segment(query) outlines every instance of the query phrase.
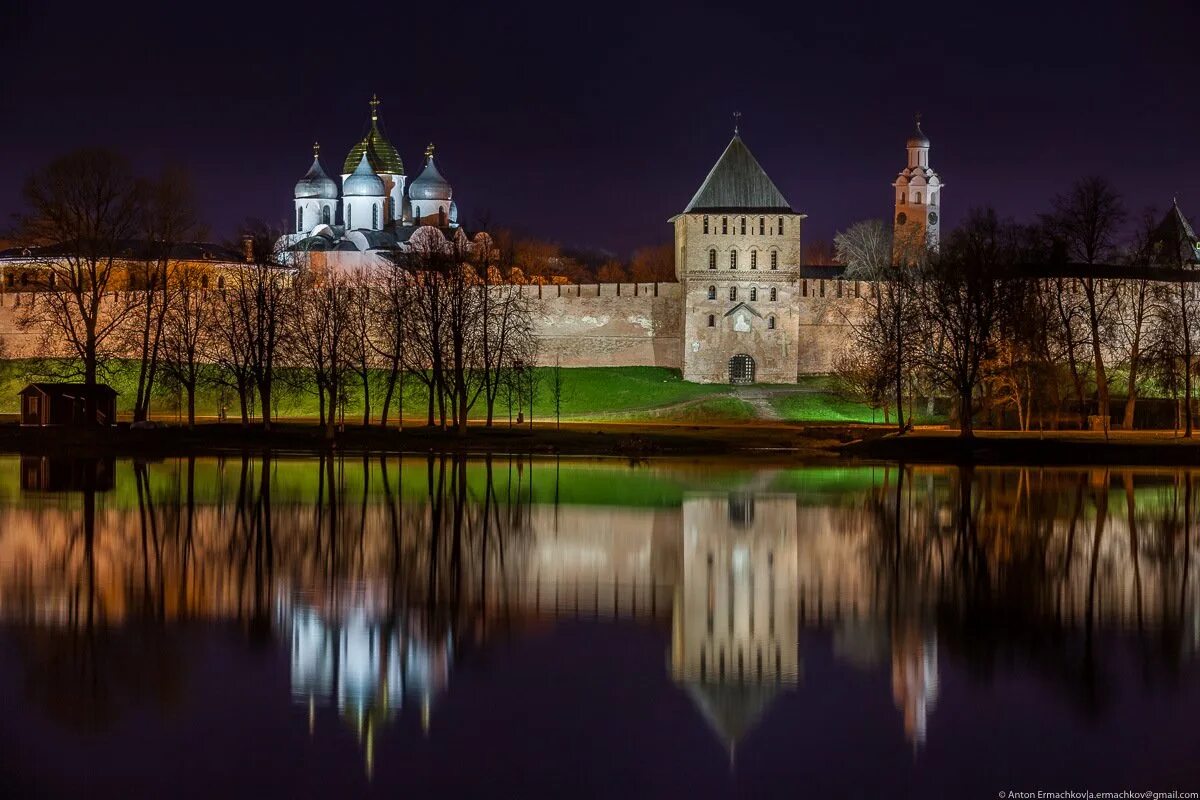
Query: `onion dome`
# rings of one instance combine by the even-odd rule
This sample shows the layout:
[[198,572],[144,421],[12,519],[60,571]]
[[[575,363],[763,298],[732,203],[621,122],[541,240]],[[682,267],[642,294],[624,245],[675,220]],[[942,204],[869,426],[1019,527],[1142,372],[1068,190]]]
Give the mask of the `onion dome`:
[[350,176],[345,179],[343,187],[343,194],[347,197],[357,196],[372,197],[382,197],[385,193],[385,187],[383,182],[373,170],[365,153],[361,157],[359,163]]
[[926,148],[930,147],[930,140],[924,133],[921,128],[921,114],[916,115],[916,130],[914,134],[907,139],[907,147],[921,147]]
[[426,150],[425,166],[421,174],[409,185],[409,197],[415,201],[450,201],[452,197],[452,189],[450,185],[436,168],[433,159],[433,147],[431,143]]
[[336,183],[324,172],[319,160],[319,144],[314,143],[314,160],[309,170],[296,184],[294,194],[295,199],[321,199],[336,200],[338,196]]
[[379,130],[377,109],[381,103],[374,95],[369,104],[371,108],[371,125],[367,135],[350,150],[344,163],[343,173],[351,173],[365,154],[372,168],[376,173],[398,175],[405,175],[404,167],[398,152]]

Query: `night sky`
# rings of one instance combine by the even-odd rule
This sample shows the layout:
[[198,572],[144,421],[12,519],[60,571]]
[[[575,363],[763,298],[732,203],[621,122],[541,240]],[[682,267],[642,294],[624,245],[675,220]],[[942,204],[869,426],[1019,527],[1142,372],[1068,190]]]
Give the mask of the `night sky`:
[[1175,0],[1078,3],[923,1],[891,3],[625,4],[411,3],[235,4],[5,3],[0,11],[0,43],[6,64],[0,130],[0,211],[6,217],[21,210],[21,185],[32,170],[72,148],[102,144],[122,150],[147,174],[169,161],[190,168],[213,238],[227,238],[249,216],[283,224],[292,216],[291,188],[309,166],[312,140],[321,140],[325,169],[332,174],[369,123],[368,98],[378,92],[384,129],[415,178],[426,142],[436,142],[439,167],[453,185],[464,223],[483,220],[568,244],[627,253],[637,246],[669,241],[668,218],[684,207],[731,136],[733,110],[740,111],[746,142],[795,208],[810,215],[805,237],[826,238],[858,219],[891,216],[891,182],[901,167],[914,112],[921,111],[932,143],[931,162],[946,184],[942,215],[951,226],[971,207],[990,203],[1005,215],[1028,219],[1078,176],[1104,173],[1123,191],[1131,210],[1169,204],[1173,194],[1191,217],[1200,217],[1200,4]]

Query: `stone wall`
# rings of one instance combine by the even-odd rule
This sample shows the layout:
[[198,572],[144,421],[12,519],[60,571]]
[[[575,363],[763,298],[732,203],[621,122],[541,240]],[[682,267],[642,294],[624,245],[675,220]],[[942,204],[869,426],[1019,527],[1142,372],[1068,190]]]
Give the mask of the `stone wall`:
[[602,284],[527,286],[522,289],[533,303],[535,331],[540,343],[539,359],[542,364],[554,364],[556,356],[563,367],[655,366],[679,369],[681,365],[681,319],[682,301],[679,284],[674,283]]

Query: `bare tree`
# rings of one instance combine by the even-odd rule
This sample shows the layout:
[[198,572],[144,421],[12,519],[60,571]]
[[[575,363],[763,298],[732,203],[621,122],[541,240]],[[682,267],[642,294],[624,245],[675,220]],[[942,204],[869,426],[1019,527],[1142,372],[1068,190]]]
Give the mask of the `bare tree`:
[[135,421],[145,421],[149,414],[151,398],[158,372],[165,325],[175,286],[175,273],[179,268],[177,252],[180,246],[196,238],[200,229],[188,175],[177,169],[167,169],[157,180],[146,183],[141,233],[147,247],[144,257],[129,262],[129,284],[135,301],[124,333],[131,340],[125,350],[139,354],[139,371],[133,413]]
[[[25,306],[19,322],[43,332],[48,352],[64,352],[79,360],[84,383],[90,386],[97,383],[97,373],[130,309],[118,292],[122,287],[124,263],[141,219],[144,194],[124,159],[105,150],[80,150],[58,159],[29,178],[23,191],[31,212],[23,222],[23,235],[28,241],[55,243],[38,251],[37,262],[47,278],[47,291],[36,292],[32,303]],[[94,409],[88,409],[87,418],[94,419]]]
[[478,335],[479,371],[486,411],[486,425],[490,427],[494,422],[495,403],[515,362],[534,363],[536,355],[536,340],[534,336],[530,305],[520,286],[511,282],[511,263],[493,263],[504,255],[495,251],[489,238],[484,237],[477,243],[474,259],[478,273],[485,278],[479,290],[479,319],[482,325]]
[[233,335],[241,337],[243,343],[230,348],[245,353],[245,365],[249,370],[257,392],[264,429],[271,430],[273,392],[284,323],[287,311],[289,271],[284,264],[283,254],[277,251],[280,238],[277,232],[260,223],[251,223],[243,239],[247,260],[226,277],[227,300],[232,311]]
[[923,347],[923,362],[938,384],[956,394],[961,438],[973,437],[974,395],[982,380],[985,361],[995,352],[993,336],[1002,310],[1012,301],[1018,282],[1012,280],[1013,234],[1011,227],[1000,222],[993,210],[973,210],[962,226],[951,235],[938,254],[921,267],[917,295],[926,340],[939,339],[940,347]]
[[674,281],[674,249],[671,242],[659,245],[640,248],[634,251],[630,267],[631,279],[639,283],[660,282]]
[[211,279],[209,270],[195,262],[182,265],[173,274],[169,291],[169,301],[164,323],[162,339],[162,367],[165,374],[186,392],[188,428],[195,426],[196,393],[200,382],[204,361],[213,355],[216,322],[220,305],[208,289]]
[[349,279],[332,270],[317,270],[304,265],[293,278],[286,329],[287,352],[297,366],[303,366],[318,399],[320,419],[327,438],[333,438],[338,424],[338,411],[345,393],[347,377],[352,368],[354,350],[353,287]]
[[[1093,267],[1115,257],[1118,233],[1126,215],[1120,196],[1104,177],[1089,177],[1077,182],[1068,193],[1054,197],[1052,214],[1045,220],[1052,235],[1064,246],[1068,260]],[[1110,417],[1110,398],[1105,353],[1107,342],[1106,334],[1116,308],[1119,282],[1098,278],[1090,271],[1078,280],[1084,296],[1098,400],[1098,412],[1107,433]]]
[[878,219],[858,223],[835,237],[836,256],[839,262],[846,265],[845,277],[849,280],[868,282],[869,287],[865,300],[866,314],[844,315],[853,331],[857,346],[876,355],[873,360],[855,359],[859,367],[866,363],[873,363],[877,369],[887,369],[887,383],[894,399],[898,432],[903,433],[906,427],[903,411],[903,394],[911,359],[908,332],[912,327],[916,307],[913,290],[914,268],[910,263],[896,263],[893,259],[893,244],[890,228]]

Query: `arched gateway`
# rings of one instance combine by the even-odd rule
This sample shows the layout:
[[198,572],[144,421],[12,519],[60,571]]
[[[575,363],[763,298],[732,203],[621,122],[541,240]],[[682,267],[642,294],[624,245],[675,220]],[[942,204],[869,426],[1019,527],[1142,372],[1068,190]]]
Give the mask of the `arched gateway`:
[[750,384],[754,383],[755,377],[755,362],[751,356],[744,354],[738,354],[729,359],[729,382],[732,384]]

